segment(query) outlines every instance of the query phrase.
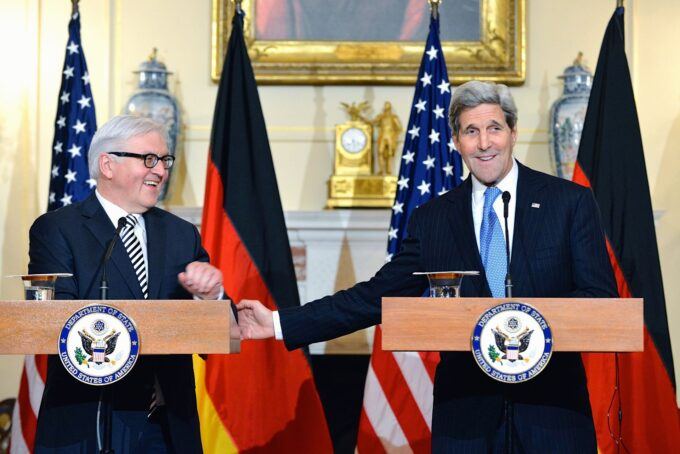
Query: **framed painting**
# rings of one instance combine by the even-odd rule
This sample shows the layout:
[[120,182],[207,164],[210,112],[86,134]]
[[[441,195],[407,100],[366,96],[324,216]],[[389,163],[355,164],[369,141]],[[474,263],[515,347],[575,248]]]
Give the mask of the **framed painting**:
[[[407,85],[415,82],[429,26],[430,4],[427,0],[242,0],[242,8],[245,13],[244,30],[246,42],[258,84],[378,84]],[[443,0],[439,7],[440,35],[451,82],[457,84],[473,79],[480,79],[519,85],[525,81],[526,52],[525,47],[525,0]],[[235,8],[233,0],[213,0],[212,21],[212,79],[219,82]]]

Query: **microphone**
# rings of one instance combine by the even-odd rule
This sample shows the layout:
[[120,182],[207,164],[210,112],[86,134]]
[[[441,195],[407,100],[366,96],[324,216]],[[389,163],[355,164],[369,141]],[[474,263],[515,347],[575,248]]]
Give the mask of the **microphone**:
[[118,225],[114,235],[110,241],[101,263],[102,269],[102,276],[100,288],[100,300],[107,300],[108,289],[108,285],[106,269],[106,265],[111,256],[116,242],[120,236],[120,233],[127,223],[126,217],[121,217],[118,221]]
[[502,192],[502,199],[504,207],[503,212],[504,218],[505,232],[506,254],[506,261],[507,271],[505,279],[505,293],[506,298],[512,298],[512,280],[510,272],[510,241],[508,227],[509,203],[512,195],[507,191]]

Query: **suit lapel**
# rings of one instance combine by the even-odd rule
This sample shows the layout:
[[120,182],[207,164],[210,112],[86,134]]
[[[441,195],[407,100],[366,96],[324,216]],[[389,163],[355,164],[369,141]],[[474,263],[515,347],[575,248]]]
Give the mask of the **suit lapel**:
[[[89,230],[102,247],[100,252],[102,258],[110,241],[115,233],[115,228],[108,216],[99,202],[94,193],[82,204],[82,213],[85,218],[84,223],[85,227]],[[143,295],[136,275],[129,257],[121,241],[117,241],[114,247],[108,266],[114,265],[122,277],[127,286],[136,299],[143,299]],[[107,275],[111,276],[110,271]]]
[[144,218],[146,227],[148,264],[148,268],[147,272],[149,281],[148,292],[149,290],[149,299],[158,299],[160,295],[160,286],[163,276],[163,272],[165,265],[166,231],[164,223],[160,220],[157,209],[153,208],[144,214]]
[[468,277],[463,279],[463,289],[473,288],[471,294],[463,293],[468,296],[476,295],[483,296],[490,294],[477,244],[473,221],[471,204],[472,188],[471,178],[468,176],[459,189],[447,193],[448,200],[452,205],[451,209],[447,210],[452,236],[457,244],[457,248],[464,262],[465,270],[454,270],[458,271],[480,271],[480,277]]
[[[543,198],[541,190],[545,184],[536,178],[536,173],[518,162],[517,198],[516,202],[511,264],[511,273],[513,280],[513,293],[518,296],[531,296],[536,292],[532,274],[529,268],[528,258],[532,253],[537,233],[537,229],[540,224],[541,218],[540,206]],[[531,207],[534,203],[538,204],[539,208]]]

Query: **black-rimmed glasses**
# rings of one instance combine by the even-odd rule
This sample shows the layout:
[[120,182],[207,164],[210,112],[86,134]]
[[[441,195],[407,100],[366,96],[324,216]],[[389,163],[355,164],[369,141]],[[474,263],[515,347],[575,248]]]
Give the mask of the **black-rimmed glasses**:
[[160,160],[164,168],[169,169],[174,165],[175,157],[171,155],[166,155],[162,157],[154,153],[139,154],[135,153],[126,152],[118,151],[110,151],[106,153],[113,155],[121,157],[130,157],[140,159],[144,161],[145,167],[150,168],[154,168]]

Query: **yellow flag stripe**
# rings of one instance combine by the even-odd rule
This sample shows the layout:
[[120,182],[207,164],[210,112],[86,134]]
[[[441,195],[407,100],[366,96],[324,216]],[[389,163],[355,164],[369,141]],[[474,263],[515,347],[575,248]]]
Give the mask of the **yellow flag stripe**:
[[216,410],[210,395],[209,395],[205,386],[205,362],[197,355],[193,355],[193,365],[196,384],[196,390],[197,405],[200,422],[201,437],[204,454],[235,454],[239,452],[237,447],[228,431],[224,426]]

